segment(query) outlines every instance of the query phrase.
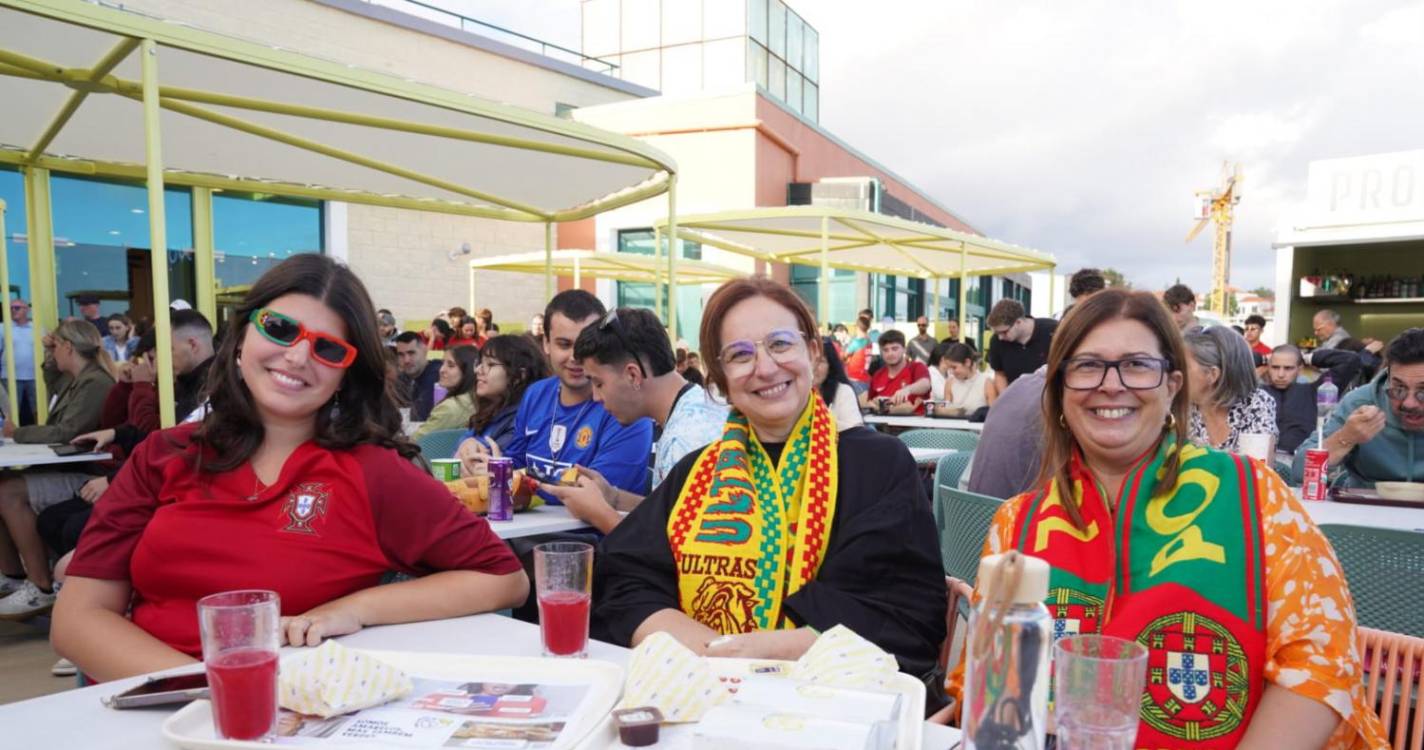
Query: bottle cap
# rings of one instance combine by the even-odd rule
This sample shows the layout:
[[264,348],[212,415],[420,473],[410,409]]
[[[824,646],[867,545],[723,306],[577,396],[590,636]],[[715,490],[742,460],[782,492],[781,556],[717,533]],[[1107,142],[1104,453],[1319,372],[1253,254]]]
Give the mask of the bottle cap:
[[[1010,600],[1017,604],[1043,602],[1048,595],[1050,567],[1048,563],[1042,559],[1018,553],[1011,553],[1018,555],[1020,562],[1020,576]],[[981,558],[976,584],[983,599],[990,599],[993,593],[990,589],[995,579],[994,570],[1010,553],[1001,553]]]

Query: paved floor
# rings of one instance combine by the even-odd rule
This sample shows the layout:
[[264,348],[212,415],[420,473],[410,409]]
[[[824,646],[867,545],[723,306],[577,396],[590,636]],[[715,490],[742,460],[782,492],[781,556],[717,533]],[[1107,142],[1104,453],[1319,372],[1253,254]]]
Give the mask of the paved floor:
[[50,674],[50,669],[58,658],[51,648],[48,639],[47,623],[40,621],[17,623],[0,621],[0,684],[0,705],[75,688],[75,677],[55,677]]

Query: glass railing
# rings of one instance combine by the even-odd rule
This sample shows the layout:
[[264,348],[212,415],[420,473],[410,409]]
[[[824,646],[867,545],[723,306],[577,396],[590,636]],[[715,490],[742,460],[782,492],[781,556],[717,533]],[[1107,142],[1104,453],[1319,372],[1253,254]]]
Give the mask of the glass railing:
[[492,38],[522,49],[567,62],[613,77],[620,77],[619,65],[603,59],[586,55],[581,52],[496,25],[465,16],[458,12],[415,0],[363,0],[368,3],[398,10],[414,16]]

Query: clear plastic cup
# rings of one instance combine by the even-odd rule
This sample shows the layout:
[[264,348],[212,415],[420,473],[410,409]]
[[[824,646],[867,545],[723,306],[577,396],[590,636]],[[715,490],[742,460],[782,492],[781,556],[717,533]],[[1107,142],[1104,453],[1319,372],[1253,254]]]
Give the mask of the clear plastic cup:
[[541,637],[544,656],[584,658],[587,651],[591,597],[591,579],[593,563],[593,546],[579,542],[555,542],[538,545],[534,549],[535,584],[540,618]]
[[276,592],[260,590],[245,590],[220,593],[204,597],[197,604],[203,653],[211,694],[215,730],[220,739],[259,740],[271,735],[276,722],[278,693],[277,689],[280,601]]
[[1148,650],[1136,641],[1100,635],[1062,637],[1054,646],[1054,709],[1055,729],[1059,750],[1132,750],[1139,726],[1139,708],[1144,690]]

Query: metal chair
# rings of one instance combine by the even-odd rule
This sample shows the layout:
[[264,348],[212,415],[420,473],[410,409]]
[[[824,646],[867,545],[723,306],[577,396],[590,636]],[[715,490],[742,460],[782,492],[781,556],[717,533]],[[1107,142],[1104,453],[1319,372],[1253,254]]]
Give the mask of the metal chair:
[[463,429],[451,429],[449,430],[437,430],[424,435],[416,441],[422,455],[428,460],[453,458],[461,440],[467,431]]
[[898,437],[907,447],[972,451],[976,449],[979,439],[979,433],[961,430],[933,428],[935,429],[913,429],[900,433]]
[[976,578],[983,545],[993,517],[1004,500],[945,486],[938,486],[936,494],[936,516],[941,519],[940,544],[944,574],[964,581],[972,586]]
[[1424,750],[1424,711],[1418,703],[1424,699],[1424,639],[1361,627],[1359,631],[1359,647],[1366,677],[1366,702],[1378,714],[1393,750]]
[[[958,488],[962,475],[972,462],[973,456],[973,451],[955,451],[941,457],[937,462],[934,477],[935,496],[939,487]],[[943,529],[943,520],[939,503],[935,502],[933,506],[937,529]]]
[[1340,562],[1354,602],[1359,625],[1424,638],[1424,588],[1413,582],[1424,580],[1424,533],[1371,527],[1326,524],[1319,527],[1331,543]]

